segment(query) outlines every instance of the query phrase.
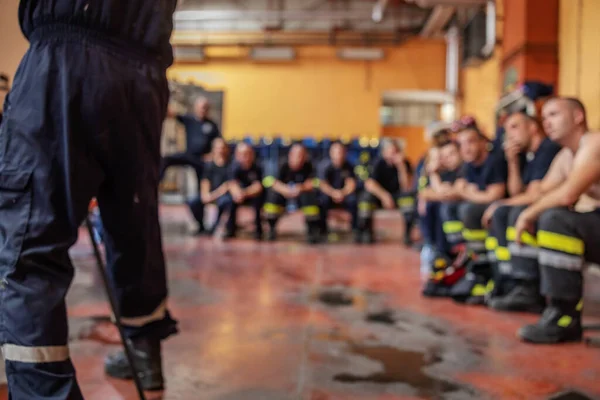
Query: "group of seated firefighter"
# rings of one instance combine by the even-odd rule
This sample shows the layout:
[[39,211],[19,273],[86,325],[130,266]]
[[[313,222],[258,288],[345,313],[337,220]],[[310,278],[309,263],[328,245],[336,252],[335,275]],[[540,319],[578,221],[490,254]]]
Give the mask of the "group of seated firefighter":
[[517,334],[524,342],[548,344],[582,340],[583,272],[585,264],[600,264],[600,235],[593,233],[600,225],[600,134],[588,131],[584,106],[578,99],[557,97],[548,100],[541,109],[542,123],[525,112],[512,112],[504,122],[505,135],[502,148],[494,148],[473,121],[465,124],[455,133],[447,131],[440,132],[435,145],[428,153],[418,192],[418,210],[425,243],[423,250],[432,256],[422,258],[431,267],[422,294],[431,297],[450,297],[458,302],[486,306],[498,311],[542,313],[538,322],[521,328]]
[[[206,163],[200,183],[200,195],[188,203],[191,212],[198,224],[197,234],[214,234],[223,216],[228,215],[223,238],[232,238],[236,236],[237,223],[236,218],[240,206],[250,206],[254,209],[255,221],[255,240],[263,240],[262,216],[268,225],[267,239],[274,242],[277,238],[277,222],[289,210],[300,209],[305,218],[307,242],[314,244],[326,241],[329,233],[327,220],[331,209],[342,209],[350,214],[353,235],[355,243],[374,243],[373,215],[376,208],[399,209],[404,217],[406,230],[405,242],[410,244],[410,233],[416,219],[416,191],[412,190],[412,168],[397,143],[391,140],[383,140],[381,158],[376,159],[370,168],[369,176],[362,186],[355,174],[355,167],[347,160],[347,148],[340,142],[332,143],[329,158],[316,167],[309,159],[307,150],[300,144],[293,145],[286,160],[277,170],[275,174],[263,177],[263,171],[256,163],[254,150],[247,143],[240,143],[236,146],[234,159],[231,163],[228,147],[221,137],[213,141],[210,163]],[[217,215],[214,224],[207,229],[204,223],[204,211],[207,204],[217,205]]]

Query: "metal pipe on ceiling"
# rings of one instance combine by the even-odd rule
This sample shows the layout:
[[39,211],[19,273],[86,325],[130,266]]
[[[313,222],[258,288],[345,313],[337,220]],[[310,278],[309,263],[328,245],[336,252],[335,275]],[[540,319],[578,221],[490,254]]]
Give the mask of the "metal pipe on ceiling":
[[388,0],[378,0],[376,4],[374,5],[372,15],[372,19],[373,21],[378,23],[382,21],[384,16],[385,11],[388,3]]
[[424,25],[421,31],[421,36],[426,37],[433,36],[440,33],[445,27],[449,22],[454,14],[455,8],[451,6],[444,5],[440,5],[435,7],[432,11],[430,15]]
[[491,0],[487,0],[486,19],[486,42],[482,50],[482,54],[486,57],[492,56],[496,45],[496,6],[495,1]]

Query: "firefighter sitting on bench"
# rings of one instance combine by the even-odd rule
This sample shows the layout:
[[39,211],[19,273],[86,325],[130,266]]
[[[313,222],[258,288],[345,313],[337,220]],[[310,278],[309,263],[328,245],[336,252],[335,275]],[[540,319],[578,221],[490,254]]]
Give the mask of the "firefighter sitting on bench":
[[262,183],[262,171],[261,167],[257,165],[255,153],[252,147],[245,142],[241,142],[236,146],[235,153],[235,161],[232,163],[230,175],[229,190],[233,201],[227,223],[227,232],[234,238],[237,228],[237,213],[240,206],[247,205],[253,208],[254,214],[255,232],[253,237],[257,240],[262,240],[263,233],[261,219],[261,211],[264,201],[264,193]]
[[339,142],[334,142],[330,149],[330,160],[324,160],[319,172],[319,189],[321,193],[319,195],[321,215],[321,232],[326,238],[328,231],[327,219],[329,210],[333,208],[340,208],[348,211],[351,216],[351,225],[354,232],[357,228],[357,212],[356,185],[356,178],[354,174],[353,167],[346,158],[347,152],[343,144]]
[[[213,141],[211,156],[212,154],[212,161],[205,166],[202,179],[200,183],[200,196],[187,203],[192,214],[196,220],[199,227],[196,235],[208,234],[211,235],[215,233],[222,215],[226,212],[231,210],[233,201],[229,192],[229,180],[230,170],[229,149],[223,138],[218,138]],[[205,206],[212,203],[216,204],[218,209],[216,219],[212,227],[206,230],[204,224],[204,216]],[[232,237],[232,232],[225,232],[224,237]]]
[[582,340],[581,316],[583,305],[583,268],[586,263],[600,263],[600,236],[597,231],[600,226],[600,133],[588,131],[585,109],[580,100],[569,98],[554,98],[545,103],[542,112],[544,129],[551,139],[568,150],[565,158],[562,152],[557,157],[562,177],[552,189],[521,213],[515,224],[515,239],[518,244],[529,243],[532,236],[538,251],[541,294],[549,300],[541,317],[537,323],[523,327],[518,333],[522,340],[533,343],[553,343]]
[[405,219],[405,243],[408,239],[407,236],[410,232],[416,216],[416,204],[415,195],[405,191],[412,187],[412,170],[397,142],[387,139],[382,141],[382,154],[374,163],[369,177],[365,183],[365,190],[360,197],[359,204],[358,233],[356,242],[369,243],[374,243],[373,215],[375,210],[382,206],[387,209],[399,208]]
[[307,158],[307,150],[300,144],[294,144],[290,150],[287,162],[279,168],[277,176],[269,176],[264,179],[264,185],[267,189],[264,211],[270,228],[268,235],[268,241],[276,241],[276,224],[280,217],[284,214],[286,207],[290,203],[294,204],[301,209],[304,215],[307,228],[307,241],[312,244],[318,243],[320,239],[320,213],[315,186],[315,172],[313,166]]
[[[544,306],[544,301],[539,294],[539,283],[537,278],[537,249],[530,247],[515,246],[512,236],[514,232],[514,224],[518,216],[526,207],[540,198],[557,180],[553,161],[561,147],[545,136],[541,126],[536,119],[522,112],[509,114],[505,121],[505,137],[504,146],[508,169],[507,187],[510,197],[493,203],[485,212],[482,219],[482,226],[489,230],[486,245],[489,260],[492,264],[494,273],[494,288],[487,303],[491,308],[504,311],[522,311],[541,312]],[[513,242],[509,247],[509,239]]]

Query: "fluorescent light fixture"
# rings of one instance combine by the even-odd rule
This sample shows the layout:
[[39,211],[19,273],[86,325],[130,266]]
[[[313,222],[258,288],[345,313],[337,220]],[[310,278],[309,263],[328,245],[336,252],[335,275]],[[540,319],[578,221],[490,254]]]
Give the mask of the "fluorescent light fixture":
[[294,60],[296,55],[294,49],[290,47],[253,47],[250,52],[250,58],[254,60],[263,61],[289,61]]
[[385,54],[383,49],[377,48],[345,48],[338,50],[337,54],[340,59],[349,60],[379,60],[383,59]]
[[174,46],[174,54],[175,60],[180,61],[203,61],[205,57],[204,50],[201,46]]

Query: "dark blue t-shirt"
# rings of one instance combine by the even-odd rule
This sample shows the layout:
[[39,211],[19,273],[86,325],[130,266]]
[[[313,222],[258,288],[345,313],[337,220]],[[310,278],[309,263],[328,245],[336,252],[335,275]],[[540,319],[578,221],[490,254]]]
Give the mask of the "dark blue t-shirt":
[[485,190],[488,185],[500,183],[506,183],[507,179],[507,165],[502,151],[493,150],[489,152],[487,157],[481,165],[475,165],[472,163],[465,163],[462,172],[464,177],[469,183],[477,185],[480,190]]
[[352,165],[347,161],[345,161],[341,168],[336,168],[330,160],[325,160],[321,166],[318,178],[326,182],[335,189],[344,189],[346,179],[351,178],[355,178],[354,169]]
[[276,179],[285,184],[293,183],[300,184],[306,181],[315,177],[314,169],[311,163],[307,161],[299,170],[292,170],[287,162],[279,169]]
[[226,163],[220,166],[214,162],[210,162],[205,165],[203,173],[203,179],[210,181],[210,190],[214,191],[229,180],[230,164]]
[[449,170],[443,171],[439,174],[440,176],[441,181],[444,182],[453,183],[462,176],[462,167],[460,167],[455,170]]
[[[408,188],[401,188],[400,186],[398,170],[394,164],[389,164],[382,158],[378,158],[374,163],[369,177],[377,182],[383,189],[392,194],[396,194]],[[406,159],[405,163],[408,174],[412,174],[412,167]]]
[[261,182],[263,177],[262,169],[258,165],[254,164],[248,169],[243,169],[241,165],[237,162],[233,162],[231,168],[230,175],[230,179],[237,181],[242,188],[246,188],[250,186],[256,182]]
[[561,149],[559,145],[547,138],[542,141],[542,142],[536,152],[531,154],[527,154],[522,169],[522,178],[523,184],[527,185],[533,181],[540,180],[544,178],[554,158]]
[[187,148],[186,152],[196,155],[204,155],[210,153],[213,140],[220,136],[219,130],[216,124],[212,120],[208,119],[200,120],[190,115],[182,115],[177,116],[177,120],[184,125],[186,133]]

